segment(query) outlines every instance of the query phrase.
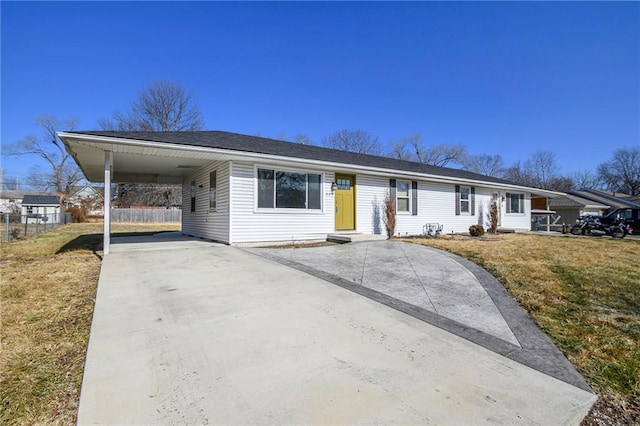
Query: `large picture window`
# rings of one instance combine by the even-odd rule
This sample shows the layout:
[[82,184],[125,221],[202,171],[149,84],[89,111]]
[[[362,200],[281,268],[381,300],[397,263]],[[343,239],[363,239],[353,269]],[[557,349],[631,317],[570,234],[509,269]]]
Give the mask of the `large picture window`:
[[397,181],[396,186],[396,206],[397,212],[410,212],[410,183],[403,181]]
[[299,209],[313,209],[317,210],[321,209],[321,175],[287,171],[281,171],[269,169],[258,169],[257,175],[258,185],[258,208]]
[[507,213],[517,213],[521,214],[524,213],[524,194],[506,193],[507,203]]

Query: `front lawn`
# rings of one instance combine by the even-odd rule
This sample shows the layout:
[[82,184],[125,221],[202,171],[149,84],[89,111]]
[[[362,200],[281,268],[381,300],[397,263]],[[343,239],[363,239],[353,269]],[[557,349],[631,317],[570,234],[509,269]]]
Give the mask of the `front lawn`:
[[476,238],[459,235],[406,240],[458,254],[482,266],[496,277],[577,368],[600,398],[591,415],[585,420],[585,424],[640,424],[640,303],[640,241],[614,240],[610,238],[541,236],[537,235],[501,234]]
[[[0,265],[2,276],[0,287],[0,311],[2,315],[2,339],[0,357],[0,424],[10,425],[35,424],[75,424],[80,389],[100,267],[102,238],[102,223],[65,225],[49,232],[10,243],[2,243]],[[153,232],[179,229],[179,224],[113,224],[113,232]]]

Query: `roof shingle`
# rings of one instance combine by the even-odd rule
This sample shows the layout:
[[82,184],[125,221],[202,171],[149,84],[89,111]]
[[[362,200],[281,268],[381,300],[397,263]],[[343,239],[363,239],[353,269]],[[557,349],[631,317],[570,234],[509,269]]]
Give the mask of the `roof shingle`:
[[74,131],[69,133],[147,141],[179,145],[194,146],[281,156],[304,159],[362,166],[381,169],[394,170],[493,183],[521,186],[517,183],[464,170],[436,166],[385,157],[350,152],[315,146],[220,131],[157,132],[131,131]]

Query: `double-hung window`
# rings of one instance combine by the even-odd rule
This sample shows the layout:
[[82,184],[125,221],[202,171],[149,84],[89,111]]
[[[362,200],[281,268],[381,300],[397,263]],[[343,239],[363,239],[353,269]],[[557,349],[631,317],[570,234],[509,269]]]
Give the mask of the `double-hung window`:
[[460,205],[459,206],[459,210],[461,214],[470,214],[470,197],[471,191],[470,187],[460,186],[460,191],[459,193],[460,197],[459,201]]
[[397,212],[410,212],[410,182],[404,181],[397,181],[396,186],[396,206]]
[[216,211],[217,205],[217,175],[216,171],[211,171],[209,177],[209,211]]
[[507,202],[507,213],[520,214],[524,213],[524,194],[508,193],[506,194]]
[[322,189],[321,174],[316,174],[260,168],[257,171],[257,208],[296,209],[321,210]]

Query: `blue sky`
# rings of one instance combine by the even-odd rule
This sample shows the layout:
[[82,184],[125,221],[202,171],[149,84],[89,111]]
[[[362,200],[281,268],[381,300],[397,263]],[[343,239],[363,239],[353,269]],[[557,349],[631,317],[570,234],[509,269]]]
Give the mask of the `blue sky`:
[[[316,141],[341,128],[363,129],[379,137],[382,142],[420,132],[427,144],[465,144],[473,154],[501,154],[508,166],[540,149],[555,152],[563,174],[590,169],[607,160],[615,148],[640,145],[640,3],[602,2],[461,2],[385,3],[268,2],[254,3],[178,2],[1,2],[1,134],[3,146],[38,132],[33,119],[42,114],[79,118],[79,129],[99,129],[97,119],[125,110],[143,87],[159,77],[177,82],[192,92],[205,117],[205,128],[272,137],[305,133]],[[31,161],[2,158],[6,175],[26,177]]]

